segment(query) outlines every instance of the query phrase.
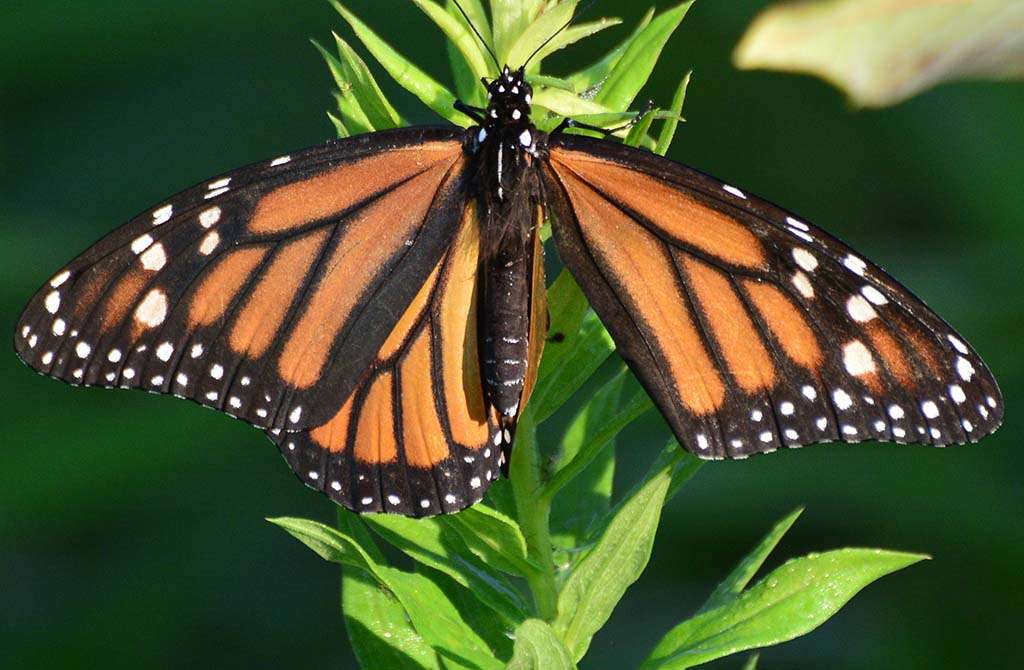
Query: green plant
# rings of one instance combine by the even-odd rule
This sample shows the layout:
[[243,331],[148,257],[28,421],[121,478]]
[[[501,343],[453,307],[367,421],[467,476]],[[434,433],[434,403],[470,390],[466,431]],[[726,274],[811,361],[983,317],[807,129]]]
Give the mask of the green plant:
[[[418,520],[384,515],[360,516],[341,509],[336,528],[305,519],[271,519],[321,556],[342,566],[342,609],[355,655],[366,668],[571,668],[585,656],[591,640],[648,562],[663,506],[702,464],[672,441],[662,449],[644,477],[620,497],[613,489],[616,435],[653,406],[614,351],[614,344],[569,274],[563,271],[548,288],[552,331],[566,336],[546,349],[534,395],[519,425],[509,480],[496,481],[484,502],[455,515]],[[645,670],[686,668],[744,650],[771,645],[804,634],[822,623],[863,587],[879,577],[921,560],[921,555],[866,549],[844,549],[792,559],[749,587],[766,558],[800,514],[799,509],[781,520],[713,592],[699,611],[665,634],[642,666]],[[547,44],[530,64],[537,126],[551,129],[565,116],[608,127],[632,118],[632,127],[620,133],[624,142],[665,154],[676,129],[690,76],[683,75],[670,107],[637,115],[627,111],[648,79],[665,44],[692,4],[691,0],[657,15],[650,11],[625,40],[596,63],[560,78],[540,74],[545,55],[619,22],[610,18],[573,25]],[[489,16],[478,0],[462,0],[463,7],[502,61],[518,64],[573,15],[577,2],[491,0]],[[377,85],[369,68],[346,41],[336,35],[336,52],[319,46],[338,84],[336,115],[330,115],[340,136],[398,126],[405,122]],[[471,104],[483,104],[480,76],[494,76],[485,51],[451,1],[444,7],[430,0],[413,0],[445,33],[458,95]],[[393,49],[340,3],[335,5],[363,45],[397,82],[445,119],[466,126],[469,121],[451,107],[456,96]],[[410,559],[411,569],[397,568],[378,545],[382,541]]]

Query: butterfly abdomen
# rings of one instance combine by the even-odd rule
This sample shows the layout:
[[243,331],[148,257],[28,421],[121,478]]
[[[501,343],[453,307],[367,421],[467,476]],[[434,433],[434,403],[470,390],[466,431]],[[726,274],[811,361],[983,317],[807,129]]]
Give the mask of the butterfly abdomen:
[[527,251],[533,247],[516,244],[505,245],[490,258],[485,269],[481,331],[483,340],[483,370],[490,402],[503,417],[517,416],[526,377],[529,341],[529,301],[531,260]]

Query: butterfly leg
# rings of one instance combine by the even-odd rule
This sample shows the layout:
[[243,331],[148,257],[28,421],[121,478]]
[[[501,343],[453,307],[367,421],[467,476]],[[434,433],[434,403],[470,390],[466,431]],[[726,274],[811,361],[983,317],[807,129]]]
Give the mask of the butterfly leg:
[[637,115],[624,124],[611,128],[606,128],[579,122],[569,117],[564,118],[560,124],[552,131],[551,135],[563,132],[569,128],[574,128],[601,133],[606,138],[613,135],[618,132],[630,129],[634,126],[648,113],[653,110],[655,106],[653,100],[648,100]]
[[464,114],[472,119],[477,123],[483,125],[485,110],[481,108],[465,104],[460,100],[456,100],[453,105],[456,110]]

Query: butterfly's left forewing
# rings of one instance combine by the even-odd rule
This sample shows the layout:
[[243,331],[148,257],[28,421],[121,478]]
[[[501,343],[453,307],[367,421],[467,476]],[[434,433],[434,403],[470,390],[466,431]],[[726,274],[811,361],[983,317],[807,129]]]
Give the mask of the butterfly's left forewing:
[[996,429],[1002,417],[1002,401],[994,379],[975,352],[951,328],[905,288],[832,237],[768,203],[688,168],[645,152],[579,137],[553,136],[545,176],[557,247],[635,372],[647,388],[684,446],[703,458],[733,458],[816,442],[874,440],[944,444],[974,441]]
[[464,194],[462,132],[456,129],[404,129],[339,141],[255,165],[203,183],[167,200],[107,236],[53,276],[30,302],[19,322],[15,348],[25,362],[40,372],[76,384],[137,388],[187,397],[265,428],[295,430],[322,424],[356,385],[392,326],[453,239],[459,225]]

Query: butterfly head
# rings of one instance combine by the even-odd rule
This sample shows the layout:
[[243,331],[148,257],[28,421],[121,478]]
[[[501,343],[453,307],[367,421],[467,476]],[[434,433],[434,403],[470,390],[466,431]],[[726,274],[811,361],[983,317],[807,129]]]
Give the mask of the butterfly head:
[[506,65],[499,76],[489,82],[484,81],[488,91],[488,104],[483,127],[487,135],[503,134],[518,136],[532,127],[530,118],[533,88],[526,82],[524,67],[513,71]]

